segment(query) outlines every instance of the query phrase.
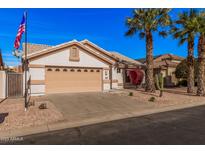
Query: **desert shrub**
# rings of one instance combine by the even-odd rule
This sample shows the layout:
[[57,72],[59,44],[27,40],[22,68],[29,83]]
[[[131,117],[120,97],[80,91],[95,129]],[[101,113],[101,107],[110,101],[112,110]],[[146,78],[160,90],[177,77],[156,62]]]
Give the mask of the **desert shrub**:
[[155,100],[155,97],[150,97],[148,101],[153,102],[155,102],[156,98]]
[[39,105],[39,109],[47,109],[47,104],[45,103],[43,103]]
[[129,96],[133,96],[133,92],[129,92]]

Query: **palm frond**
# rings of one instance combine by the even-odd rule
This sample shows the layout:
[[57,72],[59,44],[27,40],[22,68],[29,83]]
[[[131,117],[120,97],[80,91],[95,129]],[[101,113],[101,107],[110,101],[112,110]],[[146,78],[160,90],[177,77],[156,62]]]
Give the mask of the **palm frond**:
[[181,38],[178,44],[180,46],[184,44],[188,39],[186,38]]
[[168,32],[164,31],[160,31],[159,34],[161,36],[164,38],[168,36]]
[[134,28],[130,28],[125,34],[125,36],[132,36],[136,33],[136,29],[133,27]]
[[139,34],[139,38],[142,39],[146,38],[145,37],[145,33],[144,32],[140,32]]

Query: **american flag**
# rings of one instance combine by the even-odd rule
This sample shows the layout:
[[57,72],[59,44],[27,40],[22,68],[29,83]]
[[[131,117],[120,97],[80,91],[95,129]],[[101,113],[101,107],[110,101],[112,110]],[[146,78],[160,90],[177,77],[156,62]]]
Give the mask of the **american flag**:
[[26,15],[24,12],[23,17],[21,23],[19,27],[18,32],[16,36],[16,38],[14,44],[14,48],[17,49],[20,47],[20,43],[22,36],[25,31],[25,25],[26,27],[25,23],[26,24],[25,20],[26,22]]

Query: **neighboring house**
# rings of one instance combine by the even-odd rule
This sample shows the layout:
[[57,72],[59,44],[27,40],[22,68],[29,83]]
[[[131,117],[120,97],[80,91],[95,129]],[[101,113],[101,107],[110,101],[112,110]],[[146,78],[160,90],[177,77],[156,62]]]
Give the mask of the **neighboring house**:
[[0,70],[4,70],[4,66],[3,59],[1,51],[0,52]]
[[[175,72],[177,65],[185,58],[171,54],[162,54],[164,55],[160,55],[154,56],[154,75],[161,72],[162,73],[165,80],[165,86],[174,86],[178,83],[178,79],[175,76]],[[144,64],[146,64],[146,59],[144,58],[140,59],[137,59],[137,61],[139,61],[143,63]]]
[[125,87],[127,82],[128,86],[130,83],[125,81],[126,75],[126,71],[131,69],[142,68],[143,64],[120,54],[115,52],[109,52],[100,47],[93,43],[87,40],[79,41],[74,40],[69,42],[54,46],[43,45],[35,44],[28,44],[28,51],[29,71],[28,71],[30,82],[31,95],[42,95],[52,93],[82,92],[86,92],[105,91],[112,89],[120,89]]

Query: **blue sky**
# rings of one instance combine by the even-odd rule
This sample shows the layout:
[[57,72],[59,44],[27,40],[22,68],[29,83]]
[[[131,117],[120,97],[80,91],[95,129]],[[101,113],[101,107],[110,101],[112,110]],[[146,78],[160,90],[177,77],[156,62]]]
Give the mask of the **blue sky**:
[[[28,42],[35,43],[52,45],[56,45],[62,43],[75,39],[80,40],[87,39],[102,47],[107,50],[112,51],[116,51],[121,53],[129,57],[134,58],[140,58],[145,57],[145,40],[140,40],[137,35],[132,37],[125,37],[124,34],[128,28],[125,25],[125,19],[132,15],[132,9],[28,9]],[[2,51],[3,55],[4,62],[8,65],[16,65],[21,61],[12,55],[13,44],[17,31],[18,27],[23,15],[24,9],[0,9],[0,47]],[[154,34],[154,55],[166,53],[170,53],[175,54],[182,56],[186,56],[187,52],[187,45],[185,44],[182,46],[178,46],[178,40],[173,40],[171,35],[165,39],[160,37],[156,34]],[[186,9],[173,9],[170,14],[174,18],[176,18],[178,13]],[[195,53],[196,56],[196,50]]]

